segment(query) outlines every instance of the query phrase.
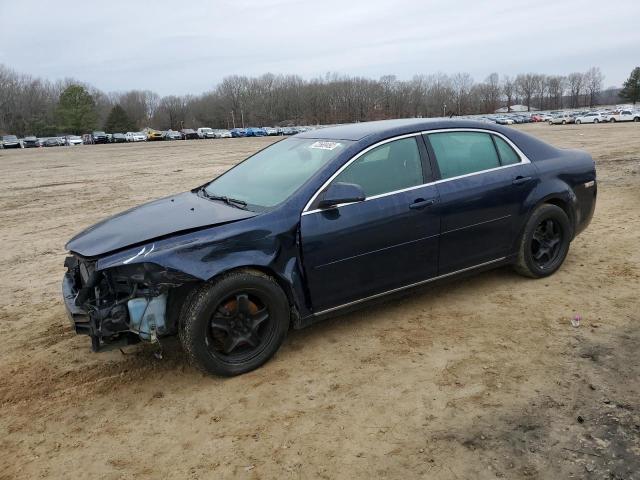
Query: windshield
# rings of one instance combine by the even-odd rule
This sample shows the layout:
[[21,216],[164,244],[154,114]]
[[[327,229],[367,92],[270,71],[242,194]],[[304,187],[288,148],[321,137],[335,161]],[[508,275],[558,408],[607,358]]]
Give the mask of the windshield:
[[278,142],[255,154],[211,182],[205,189],[206,195],[226,197],[244,202],[250,207],[261,209],[276,206],[290,196],[318,171],[352,143],[344,140],[334,141],[311,139],[301,139],[291,138]]

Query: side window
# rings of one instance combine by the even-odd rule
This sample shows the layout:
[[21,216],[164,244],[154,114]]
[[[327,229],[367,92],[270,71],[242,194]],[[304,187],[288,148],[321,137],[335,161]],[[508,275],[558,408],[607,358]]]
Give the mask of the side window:
[[521,162],[521,160],[517,153],[514,150],[506,141],[499,137],[494,135],[494,140],[499,154],[501,165],[509,165],[519,163]]
[[377,195],[420,185],[424,182],[419,150],[415,138],[411,137],[390,142],[375,148],[363,155],[355,161],[335,178],[334,182],[354,183],[362,187],[367,197]]
[[442,179],[449,178],[499,167],[500,162],[490,134],[478,132],[443,132],[430,134],[428,138],[435,154],[437,163],[439,167]]

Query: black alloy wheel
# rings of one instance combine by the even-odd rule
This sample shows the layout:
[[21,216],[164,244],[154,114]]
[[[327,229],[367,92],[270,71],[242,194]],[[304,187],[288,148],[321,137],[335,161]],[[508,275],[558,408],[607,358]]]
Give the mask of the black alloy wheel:
[[226,376],[238,375],[259,367],[275,354],[285,337],[289,327],[291,313],[289,302],[286,295],[275,280],[262,272],[248,269],[227,273],[194,289],[184,302],[180,316],[179,336],[184,350],[191,363],[205,373]]
[[532,236],[531,249],[531,253],[536,266],[541,269],[545,269],[556,261],[562,244],[563,235],[562,228],[557,222],[549,217],[538,224]]
[[572,228],[569,218],[563,209],[556,205],[550,204],[542,204],[533,211],[525,227],[520,239],[517,258],[514,267],[518,273],[533,278],[540,278],[548,276],[558,270],[563,263],[567,255],[572,237]]
[[238,291],[220,303],[213,314],[206,332],[206,342],[211,354],[233,363],[242,362],[258,354],[268,339],[273,333],[269,311],[259,296],[245,291]]

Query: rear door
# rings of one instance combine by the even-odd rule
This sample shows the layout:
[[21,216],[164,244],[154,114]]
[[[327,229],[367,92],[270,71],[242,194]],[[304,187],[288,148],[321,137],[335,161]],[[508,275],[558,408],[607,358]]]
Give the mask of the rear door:
[[426,150],[420,134],[388,141],[365,151],[349,163],[332,181],[359,184],[365,192],[366,200],[322,210],[312,207],[301,216],[301,233],[303,260],[314,311],[318,312],[427,279],[437,274],[439,219],[436,209],[438,192],[434,184],[424,185],[432,180],[428,162],[424,161]]
[[535,170],[532,164],[503,137],[484,131],[453,130],[433,133],[425,135],[439,180],[436,184],[440,201],[441,224],[438,275],[446,274],[501,259],[510,254],[514,240],[520,229],[524,200],[535,185]]

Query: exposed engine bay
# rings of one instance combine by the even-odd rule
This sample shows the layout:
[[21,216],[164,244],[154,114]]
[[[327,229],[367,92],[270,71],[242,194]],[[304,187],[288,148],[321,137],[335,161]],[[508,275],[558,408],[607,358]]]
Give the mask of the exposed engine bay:
[[65,259],[66,272],[63,281],[63,293],[70,319],[76,333],[90,335],[93,352],[143,341],[157,343],[160,337],[176,334],[178,311],[187,289],[181,287],[185,284],[198,280],[184,273],[170,270],[151,263],[139,263],[100,270],[96,270],[96,261],[76,256],[70,256]]

